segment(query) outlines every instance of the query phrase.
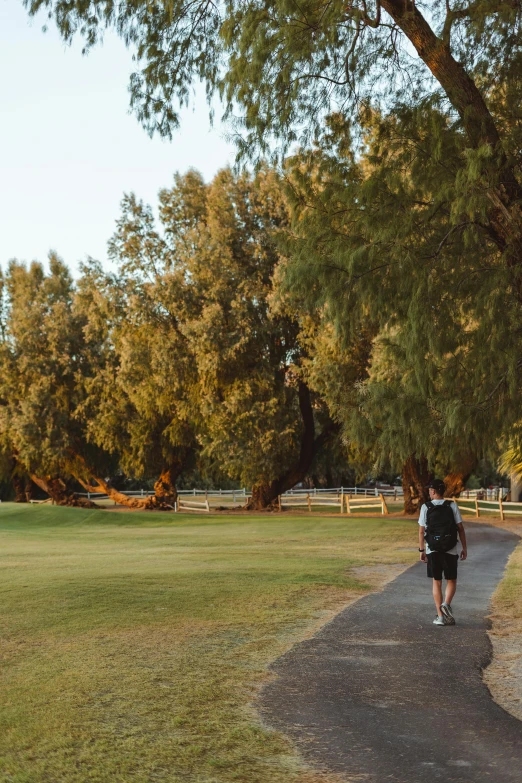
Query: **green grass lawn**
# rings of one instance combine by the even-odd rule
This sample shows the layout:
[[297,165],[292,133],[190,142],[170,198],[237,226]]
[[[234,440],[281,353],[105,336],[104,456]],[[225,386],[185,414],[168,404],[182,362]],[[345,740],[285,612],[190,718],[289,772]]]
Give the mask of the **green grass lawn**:
[[151,783],[155,781],[310,783],[317,778],[302,767],[285,738],[262,727],[251,704],[267,675],[267,665],[295,642],[310,634],[347,600],[371,588],[350,573],[353,566],[416,561],[417,522],[380,518],[285,517],[277,515],[220,517],[93,511],[47,506],[0,505],[0,510],[0,626],[1,648],[0,779],[4,783]]

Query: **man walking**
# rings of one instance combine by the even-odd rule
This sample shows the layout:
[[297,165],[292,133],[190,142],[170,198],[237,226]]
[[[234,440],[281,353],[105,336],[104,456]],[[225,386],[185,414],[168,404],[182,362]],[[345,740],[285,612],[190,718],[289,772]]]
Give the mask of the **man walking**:
[[[466,535],[457,503],[444,499],[445,485],[441,479],[435,479],[428,485],[430,501],[422,506],[419,518],[419,544],[420,560],[427,563],[427,576],[433,580],[433,596],[437,611],[437,616],[434,621],[434,625],[455,625],[455,620],[451,605],[457,586],[457,569],[459,557],[456,544],[460,538],[461,550],[460,559],[464,561],[467,557]],[[443,601],[442,584],[443,575],[446,580],[446,589]]]

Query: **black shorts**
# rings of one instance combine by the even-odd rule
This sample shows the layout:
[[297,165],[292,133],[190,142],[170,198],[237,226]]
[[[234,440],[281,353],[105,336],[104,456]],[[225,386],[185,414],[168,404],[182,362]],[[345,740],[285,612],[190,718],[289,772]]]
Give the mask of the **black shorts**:
[[435,552],[427,554],[427,574],[428,578],[432,578],[438,581],[442,581],[443,573],[446,580],[456,580],[458,563],[459,556],[447,553]]

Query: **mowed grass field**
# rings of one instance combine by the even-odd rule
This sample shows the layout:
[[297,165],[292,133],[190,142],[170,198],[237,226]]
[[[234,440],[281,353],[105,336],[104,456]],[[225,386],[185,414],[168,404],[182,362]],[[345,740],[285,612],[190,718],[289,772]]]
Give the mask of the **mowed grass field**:
[[252,702],[268,675],[267,666],[290,646],[311,633],[348,600],[371,589],[356,567],[385,563],[413,563],[417,558],[417,523],[393,519],[270,515],[256,516],[198,516],[94,511],[55,507],[0,504],[0,625],[1,677],[0,690],[0,782],[5,783],[150,783],[157,781],[207,783],[310,783],[319,779],[301,766],[286,738],[262,726]]

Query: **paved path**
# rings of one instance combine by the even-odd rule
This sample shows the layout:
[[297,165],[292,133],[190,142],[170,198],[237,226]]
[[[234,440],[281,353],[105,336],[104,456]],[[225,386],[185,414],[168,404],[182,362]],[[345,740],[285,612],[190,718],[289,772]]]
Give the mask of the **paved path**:
[[522,783],[522,724],[495,704],[481,678],[481,671],[490,661],[491,647],[486,632],[489,601],[518,538],[512,534],[493,527],[466,524],[470,559],[459,566],[460,586],[454,604],[457,626],[439,627],[431,625],[435,613],[424,565],[416,564],[388,585],[383,592],[367,596],[342,612],[314,638],[298,644],[274,664],[273,671],[279,676],[263,690],[260,709],[267,722],[293,738],[305,759],[314,766],[345,774],[347,779],[375,783],[415,783],[441,781],[448,783]]

